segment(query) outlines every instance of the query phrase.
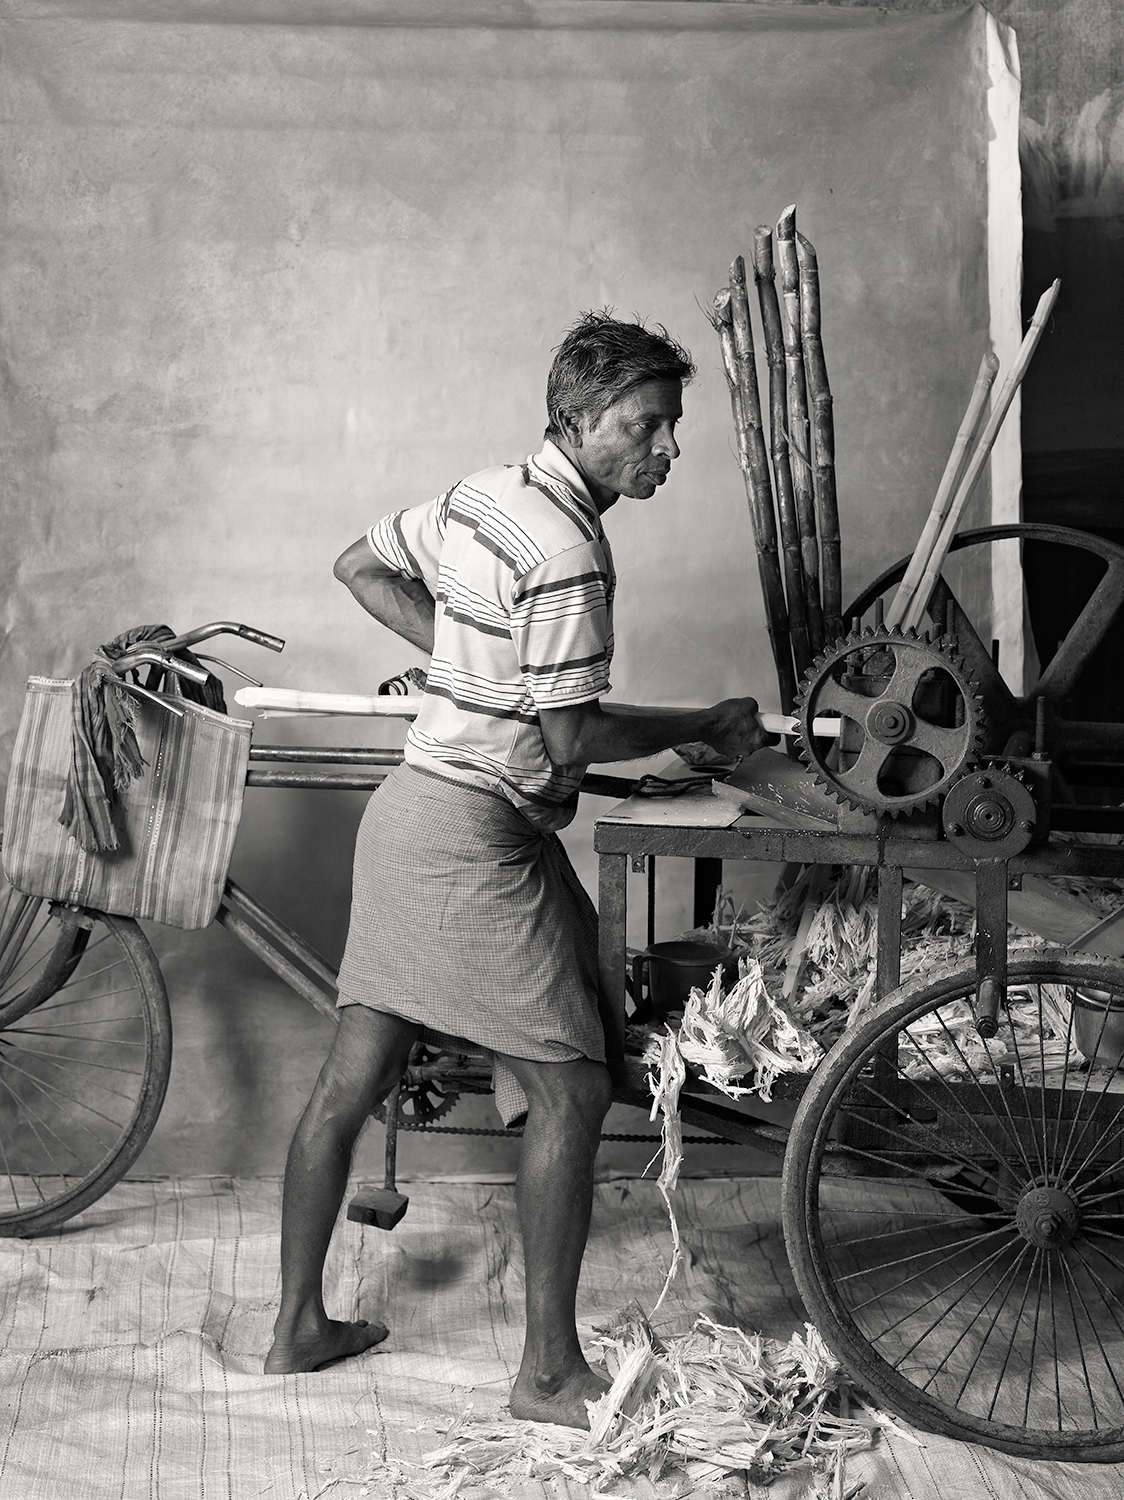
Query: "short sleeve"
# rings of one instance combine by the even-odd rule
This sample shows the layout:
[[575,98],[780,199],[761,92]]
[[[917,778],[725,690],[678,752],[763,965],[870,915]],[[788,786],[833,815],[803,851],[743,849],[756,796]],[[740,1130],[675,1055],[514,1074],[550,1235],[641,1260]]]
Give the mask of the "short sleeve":
[[386,516],[367,531],[367,541],[373,552],[389,569],[424,582],[431,592],[435,592],[450,491],[434,501]]
[[608,691],[612,648],[611,596],[613,578],[602,549],[596,542],[579,544],[541,563],[519,578],[514,585],[510,627],[520,666],[537,708],[562,707],[598,699]]

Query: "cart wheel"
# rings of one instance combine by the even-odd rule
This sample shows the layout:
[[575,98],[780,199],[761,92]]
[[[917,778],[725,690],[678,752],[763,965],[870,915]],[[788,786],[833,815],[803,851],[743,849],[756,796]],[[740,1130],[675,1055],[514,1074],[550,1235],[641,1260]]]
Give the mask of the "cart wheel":
[[[784,1165],[784,1231],[792,1269],[810,1316],[856,1382],[889,1408],[929,1430],[1026,1456],[1113,1462],[1124,1459],[1124,1208],[1117,1170],[1124,1152],[1124,1072],[1086,1065],[1075,1044],[1072,999],[1077,987],[1124,998],[1124,963],[1054,952],[1012,952],[998,1037],[981,1042],[972,1015],[974,968],[905,985],[836,1045],[815,1072],[794,1119]],[[1114,1014],[1106,1003],[1096,1014],[1099,1033]],[[1094,1055],[1104,1045],[1083,1035],[1083,1045]]]
[[44,900],[24,897],[0,879],[0,1234],[25,1235],[52,1230],[100,1197],[123,1176],[149,1138],[165,1095],[171,1059],[171,1024],[164,981],[150,945],[135,921],[92,912],[81,914],[88,927],[61,920]]

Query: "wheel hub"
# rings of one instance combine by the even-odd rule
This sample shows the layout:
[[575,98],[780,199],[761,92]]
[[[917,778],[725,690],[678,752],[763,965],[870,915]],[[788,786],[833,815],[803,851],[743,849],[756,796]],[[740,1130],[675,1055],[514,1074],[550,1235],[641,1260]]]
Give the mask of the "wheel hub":
[[1036,1187],[1023,1194],[1016,1212],[1016,1222],[1018,1229],[1030,1244],[1043,1249],[1060,1248],[1069,1242],[1077,1231],[1079,1220],[1077,1205],[1067,1192],[1051,1187]]
[[868,715],[866,725],[868,732],[880,742],[889,745],[899,744],[908,739],[913,729],[914,720],[910,710],[903,704],[892,701],[875,703]]

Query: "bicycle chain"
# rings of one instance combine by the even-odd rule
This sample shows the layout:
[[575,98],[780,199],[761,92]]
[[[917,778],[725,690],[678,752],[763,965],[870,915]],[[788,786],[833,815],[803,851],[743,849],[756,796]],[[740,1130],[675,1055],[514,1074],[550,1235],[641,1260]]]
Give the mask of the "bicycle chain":
[[[509,1130],[489,1128],[447,1127],[406,1122],[399,1119],[398,1129],[420,1133],[434,1133],[513,1138],[521,1138],[524,1132],[520,1130]],[[633,1143],[661,1143],[663,1138],[655,1135],[611,1134],[599,1137],[602,1142]],[[683,1144],[702,1144],[734,1146],[744,1144],[724,1137],[702,1137],[684,1136]]]

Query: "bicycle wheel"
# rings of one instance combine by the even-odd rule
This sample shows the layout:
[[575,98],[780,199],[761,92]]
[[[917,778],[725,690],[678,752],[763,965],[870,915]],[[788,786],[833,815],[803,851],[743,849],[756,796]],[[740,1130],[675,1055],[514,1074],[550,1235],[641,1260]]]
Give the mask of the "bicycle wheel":
[[1094,990],[1105,998],[1091,1055],[1099,1052],[1113,996],[1124,996],[1124,963],[1039,951],[1012,954],[998,1037],[981,1042],[972,1015],[974,968],[904,986],[834,1047],[814,1074],[792,1124],[783,1179],[785,1237],[793,1272],[811,1318],[855,1379],[885,1405],[923,1427],[1020,1455],[1106,1462],[1124,1459],[1124,1185],[1116,1175],[1124,1136],[1124,1072],[1086,1064],[1075,1044],[1074,992]]
[[164,982],[151,948],[135,921],[93,912],[81,913],[82,926],[62,919],[48,902],[22,896],[0,880],[0,1234],[25,1235],[50,1231],[103,1195],[125,1173],[148,1140],[164,1098],[171,1061],[171,1024]]

